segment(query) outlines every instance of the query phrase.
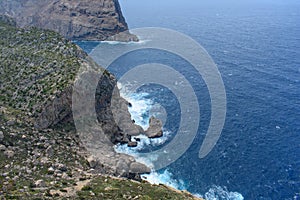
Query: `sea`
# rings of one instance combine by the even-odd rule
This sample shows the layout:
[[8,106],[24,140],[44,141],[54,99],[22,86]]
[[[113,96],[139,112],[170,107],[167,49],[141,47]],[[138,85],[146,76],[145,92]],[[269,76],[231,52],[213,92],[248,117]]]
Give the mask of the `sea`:
[[[108,68],[120,81],[125,73],[136,66],[149,63],[159,63],[170,66],[184,76],[195,91],[201,113],[195,138],[182,156],[167,166],[142,177],[152,183],[162,183],[178,189],[187,190],[195,195],[210,200],[237,200],[244,199],[257,200],[300,200],[300,2],[288,0],[260,1],[225,1],[167,0],[163,1],[131,0],[121,1],[121,7],[130,29],[146,27],[158,27],[170,29],[186,35],[202,45],[216,64],[225,87],[227,105],[225,122],[219,139],[210,153],[203,158],[199,158],[199,151],[207,132],[211,116],[211,98],[205,80],[191,68],[186,60],[177,55],[157,49],[139,49],[124,56]],[[129,89],[132,83],[119,81],[118,85],[122,96],[132,104],[129,110],[135,122],[146,129],[149,125],[149,118],[154,115],[164,123],[164,134],[162,138],[151,139],[141,136],[137,148],[130,148],[125,145],[118,145],[114,148],[119,152],[133,155],[139,160],[151,166],[151,161],[144,160],[141,153],[154,151],[171,142],[180,128],[181,116],[180,100],[169,88],[157,83],[147,84],[133,91]],[[96,61],[102,56],[96,52],[99,47],[110,49],[120,46],[137,46],[148,42],[142,40],[137,43],[100,42],[76,41]],[[161,74],[166,79],[173,79],[167,74]]]

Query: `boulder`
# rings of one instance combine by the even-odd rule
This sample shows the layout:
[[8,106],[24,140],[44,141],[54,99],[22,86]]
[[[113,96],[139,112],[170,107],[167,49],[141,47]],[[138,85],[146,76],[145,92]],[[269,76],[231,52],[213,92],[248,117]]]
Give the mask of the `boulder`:
[[95,157],[91,155],[91,156],[88,157],[87,160],[88,163],[91,168],[96,168],[99,162]]
[[156,118],[152,116],[149,120],[149,127],[146,131],[145,134],[150,138],[157,138],[162,136],[163,135],[162,126],[162,122],[158,119],[156,119]]
[[129,142],[128,142],[127,146],[130,147],[137,147],[138,143],[136,142],[131,141]]
[[11,150],[6,150],[4,153],[4,155],[8,157],[8,158],[12,158],[15,154],[15,152]]
[[35,187],[39,188],[46,187],[46,184],[44,180],[37,180],[34,184]]
[[130,164],[129,172],[131,173],[140,174],[147,174],[151,173],[151,169],[145,165],[137,162],[134,162]]
[[116,167],[116,171],[118,175],[122,177],[126,177],[128,175],[129,169],[128,163],[123,159],[120,159],[117,163]]
[[1,144],[0,145],[0,151],[5,151],[6,150],[6,146]]

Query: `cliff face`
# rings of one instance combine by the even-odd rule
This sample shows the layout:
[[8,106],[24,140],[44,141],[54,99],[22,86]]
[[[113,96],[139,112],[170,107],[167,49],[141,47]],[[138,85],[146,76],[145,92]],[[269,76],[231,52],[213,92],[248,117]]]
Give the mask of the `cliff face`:
[[[71,0],[73,1],[65,0],[51,0],[47,1],[39,0],[2,0],[0,3],[0,14],[5,14],[10,16],[16,20],[18,26],[22,27],[31,26],[52,30],[57,32],[69,39],[78,40],[110,40],[133,41],[138,41],[137,37],[129,33],[127,24],[122,14],[118,0]],[[116,35],[120,35],[122,36],[113,37]]]
[[[36,28],[22,29],[14,27],[14,23],[8,18],[0,17],[0,44],[1,50],[0,61],[0,111],[4,110],[5,119],[9,115],[11,119],[11,124],[22,124],[28,128],[24,133],[24,138],[28,138],[34,126],[37,135],[47,129],[60,129],[57,127],[62,127],[61,133],[66,135],[71,134],[73,138],[79,133],[75,131],[72,110],[72,93],[77,92],[72,86],[77,82],[81,82],[81,77],[88,75],[95,78],[96,83],[104,70],[99,66],[84,52],[76,45],[52,31],[41,30]],[[117,90],[115,77],[106,71],[103,75],[97,87],[96,95],[91,95],[95,98],[96,105],[91,105],[93,109],[97,105],[98,117],[98,122],[96,127],[91,127],[91,132],[84,132],[79,134],[97,136],[98,127],[102,127],[102,129],[112,143],[125,142],[129,142],[126,134],[117,125],[114,120],[110,106],[110,101],[113,90]],[[88,149],[91,153],[97,148],[101,148],[100,153],[104,155],[111,155],[108,159],[100,154],[99,159],[90,159],[91,165],[100,172],[108,174],[127,177],[151,171],[147,167],[141,164],[137,163],[133,157],[116,153],[111,145],[107,145],[103,142],[97,140],[97,147]],[[88,118],[89,112],[81,111],[82,116]],[[64,132],[67,126],[73,133]],[[135,126],[129,117],[130,122],[129,126]],[[88,148],[89,143],[85,143],[83,147]],[[123,107],[124,112],[128,112],[127,107]],[[116,99],[122,99],[118,93]],[[87,98],[83,95],[82,99]],[[87,142],[93,143],[93,140]],[[84,91],[84,88],[79,91]],[[88,82],[84,87],[90,83]]]
[[[144,165],[135,161],[133,157],[115,152],[112,146],[101,141],[102,138],[94,138],[84,145],[82,139],[81,134],[88,139],[97,136],[99,131],[103,131],[113,143],[128,142],[127,132],[134,135],[142,131],[132,123],[127,108],[128,104],[119,94],[114,76],[100,67],[76,45],[52,31],[29,28],[25,29],[17,28],[13,20],[5,16],[0,16],[0,138],[0,199],[113,199],[119,197],[123,199],[183,199],[197,199],[186,193],[172,190],[164,186],[154,186],[147,183],[140,183],[118,178],[107,177],[110,175],[131,178],[139,178],[140,173],[149,173],[150,169]],[[90,132],[80,133],[80,129],[75,130],[71,105],[77,100],[72,98],[72,93],[81,93],[83,100],[87,99],[84,91],[94,80],[98,83],[95,96],[93,95],[96,105],[90,106],[97,111],[98,127],[90,126]],[[111,103],[112,95],[116,101],[113,108],[123,114],[117,118],[117,124],[113,118]],[[80,113],[85,121],[89,116],[91,110],[85,110],[84,106]],[[117,126],[120,122],[126,129]],[[103,74],[99,81],[99,73]],[[77,83],[83,87],[77,87]],[[128,119],[124,123],[123,118]]]

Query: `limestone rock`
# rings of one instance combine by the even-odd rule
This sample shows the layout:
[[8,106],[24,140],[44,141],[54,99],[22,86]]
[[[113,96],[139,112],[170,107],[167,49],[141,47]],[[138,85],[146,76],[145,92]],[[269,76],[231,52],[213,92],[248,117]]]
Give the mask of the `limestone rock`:
[[46,184],[44,180],[37,180],[34,184],[35,187],[39,188],[46,187]]
[[[51,0],[46,1],[42,0],[2,0],[0,3],[0,14],[7,14],[14,18],[19,27],[33,26],[58,32],[68,39],[79,40],[101,40],[112,39],[124,41],[138,41],[137,37],[129,33],[127,24],[122,14],[118,0],[59,0],[61,1]],[[111,37],[119,33],[123,33],[117,36]]]
[[116,168],[118,176],[119,175],[122,177],[126,177],[129,171],[129,167],[127,162],[126,164],[126,161],[124,159],[120,159],[117,163]]
[[87,163],[88,162],[90,167],[92,168],[96,168],[97,164],[98,166],[98,161],[95,157],[91,155],[91,157],[90,155],[87,159]]
[[14,157],[15,153],[14,151],[10,150],[6,150],[4,153],[4,155],[8,157],[9,158],[10,158]]
[[146,131],[145,134],[150,138],[154,138],[161,137],[163,135],[162,126],[162,122],[158,119],[154,118],[156,117],[151,117],[149,120],[149,127]]
[[5,151],[6,149],[5,145],[0,144],[0,151]]
[[139,41],[138,37],[134,35],[132,35],[129,31],[125,31],[120,33],[119,33],[109,37],[109,38],[106,39],[109,41],[114,41],[127,42],[132,41],[136,42]]
[[130,173],[143,174],[150,173],[151,171],[151,169],[145,165],[137,162],[132,162],[134,163],[131,163],[129,171]]

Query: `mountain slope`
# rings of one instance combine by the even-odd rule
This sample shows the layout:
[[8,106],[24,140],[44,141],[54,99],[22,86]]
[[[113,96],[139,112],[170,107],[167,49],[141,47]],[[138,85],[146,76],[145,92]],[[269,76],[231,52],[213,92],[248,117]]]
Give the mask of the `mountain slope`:
[[[0,3],[0,14],[5,14],[10,16],[16,20],[18,26],[22,27],[31,26],[52,30],[57,32],[69,39],[76,40],[109,40],[113,38],[116,40],[129,41],[138,41],[137,37],[129,33],[127,24],[122,14],[118,0],[71,0],[73,1],[65,0],[51,0],[47,1],[39,0],[2,0]],[[111,37],[113,36],[121,34],[120,37]]]
[[[112,176],[135,177],[146,171],[134,172],[130,167],[132,163],[137,164],[131,156],[117,154],[108,148],[102,148],[102,153],[114,156],[108,158],[110,163],[102,157],[98,160],[93,158],[82,143],[73,123],[71,106],[72,102],[71,94],[74,81],[78,80],[78,70],[84,66],[87,68],[84,72],[94,73],[103,70],[97,65],[75,44],[52,31],[33,28],[22,29],[15,27],[15,22],[9,18],[0,16],[0,112],[0,199],[57,199],[66,198],[81,199],[85,198],[104,199],[157,199],[193,199],[192,195],[178,191],[174,191],[164,186],[155,186],[148,183],[140,183],[125,179],[116,178]],[[108,102],[102,109],[102,118],[98,117],[99,125],[111,123],[105,130],[108,135],[117,142],[118,133],[120,132],[111,118]],[[102,102],[102,98],[106,99],[116,83],[114,78],[107,70],[101,83],[100,80],[97,101]],[[108,165],[111,163],[121,163],[121,165]],[[146,169],[146,166],[139,165],[141,169]],[[129,172],[125,171],[122,167],[129,168]],[[115,128],[119,132],[114,132]]]

